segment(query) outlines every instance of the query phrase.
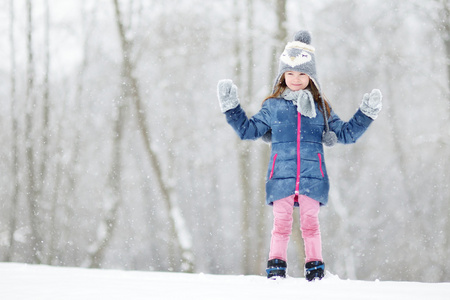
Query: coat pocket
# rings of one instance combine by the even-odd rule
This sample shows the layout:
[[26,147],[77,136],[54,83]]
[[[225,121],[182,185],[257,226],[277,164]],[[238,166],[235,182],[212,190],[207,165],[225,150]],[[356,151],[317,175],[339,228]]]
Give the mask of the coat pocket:
[[272,166],[269,178],[269,180],[272,179],[274,172],[275,165],[277,157],[277,153],[276,153],[273,158]]
[[324,174],[322,166],[322,157],[321,153],[318,153],[319,162],[319,166],[322,177],[324,177]]

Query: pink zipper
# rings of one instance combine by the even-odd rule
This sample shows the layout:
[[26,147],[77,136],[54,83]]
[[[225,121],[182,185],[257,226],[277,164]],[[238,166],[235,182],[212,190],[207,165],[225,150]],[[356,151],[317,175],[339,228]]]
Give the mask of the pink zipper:
[[322,167],[322,156],[319,152],[318,154],[319,160],[320,171],[323,178],[324,177],[324,173]]
[[277,153],[276,153],[273,158],[273,162],[272,167],[270,174],[269,180],[272,179],[274,171],[275,164],[277,157]]
[[295,198],[295,202],[298,202],[299,188],[300,179],[301,163],[300,150],[301,122],[301,115],[298,111],[298,115],[297,134],[297,175],[296,179]]

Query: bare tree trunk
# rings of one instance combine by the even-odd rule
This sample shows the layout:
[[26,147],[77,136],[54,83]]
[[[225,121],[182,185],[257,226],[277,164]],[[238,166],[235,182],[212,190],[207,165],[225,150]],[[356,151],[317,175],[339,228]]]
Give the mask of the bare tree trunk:
[[[41,140],[41,158],[39,176],[41,178],[42,186],[45,182],[47,186],[51,184],[50,177],[47,177],[48,164],[51,164],[48,160],[49,156],[49,147],[50,128],[49,124],[50,120],[50,88],[49,84],[50,68],[50,8],[48,0],[45,0],[44,33],[44,49],[45,53],[44,60],[44,70],[43,93],[42,102],[43,100],[43,124]],[[57,231],[57,217],[56,215],[59,186],[61,179],[58,173],[59,169],[52,173],[57,175],[52,177],[55,179],[53,183],[53,189],[47,189],[48,209],[45,214],[48,225],[47,231],[51,232],[45,238],[45,257],[43,256],[42,260],[45,259],[47,264],[51,264],[55,256],[55,244]],[[46,191],[45,186],[40,188],[42,194]],[[57,143],[60,141],[60,133],[53,135],[58,136]],[[61,129],[58,125],[59,132]],[[58,163],[56,167],[60,167]]]
[[43,103],[43,125],[41,139],[41,158],[39,174],[39,178],[45,179],[47,172],[47,166],[49,154],[48,147],[49,149],[49,122],[50,104],[49,100],[50,96],[49,80],[50,64],[50,47],[49,43],[50,25],[50,9],[49,5],[48,0],[45,0],[45,18],[44,43],[45,47],[44,49],[45,53],[44,60],[44,69],[43,92],[43,98],[42,96]]
[[[116,228],[118,211],[123,201],[121,188],[122,170],[122,141],[124,130],[125,113],[127,106],[126,102],[129,97],[130,92],[127,84],[123,84],[121,94],[115,101],[116,105],[116,114],[114,122],[111,168],[108,173],[107,192],[103,200],[103,207],[102,218],[99,224],[97,240],[90,246],[87,266],[91,268],[101,268],[106,251],[113,237]],[[122,63],[121,77],[126,81],[127,65]],[[123,53],[123,56],[127,57],[129,53]],[[120,23],[119,18],[115,20]]]
[[184,224],[185,222],[180,211],[176,200],[174,187],[166,183],[161,165],[157,160],[157,156],[153,149],[152,144],[151,132],[148,126],[146,110],[142,102],[137,79],[133,76],[134,67],[130,57],[131,43],[126,37],[125,30],[122,21],[120,8],[117,0],[113,0],[115,8],[117,25],[121,42],[123,56],[122,59],[123,69],[124,87],[128,90],[127,95],[134,106],[136,114],[138,126],[151,164],[156,175],[156,180],[162,194],[163,200],[165,204],[169,219],[169,232],[171,237],[171,241],[174,245],[175,250],[181,254],[180,259],[171,259],[175,265],[175,261],[181,261],[180,267],[173,265],[174,269],[176,269],[187,272],[194,272],[194,256],[192,250],[191,235],[187,228]]
[[16,225],[17,211],[19,199],[19,163],[18,156],[19,158],[18,147],[18,122],[16,112],[16,73],[15,54],[14,25],[15,19],[14,4],[14,0],[10,0],[10,30],[9,34],[10,46],[10,57],[11,69],[10,86],[11,108],[12,132],[11,136],[12,138],[12,147],[11,151],[12,155],[12,167],[11,165],[12,175],[13,189],[11,197],[11,204],[9,216],[9,230],[8,241],[9,247],[4,258],[5,261],[12,261],[15,247],[14,234],[16,230]]
[[106,189],[109,191],[104,198],[103,215],[99,225],[97,240],[90,248],[89,253],[89,262],[88,266],[91,268],[100,268],[102,264],[107,248],[111,241],[116,228],[117,220],[117,214],[122,202],[121,184],[122,154],[121,148],[124,124],[124,113],[126,109],[125,101],[126,97],[127,89],[124,85],[122,95],[125,97],[120,97],[117,102],[117,115],[115,119],[114,134],[112,149],[113,152],[111,168],[108,175],[108,183],[109,187]]
[[[68,123],[69,128],[73,128],[74,132],[74,139],[72,143],[72,154],[69,161],[65,167],[68,194],[67,193],[62,205],[62,214],[65,216],[60,224],[60,230],[67,240],[73,240],[73,228],[77,226],[78,221],[75,217],[76,213],[75,208],[79,198],[77,191],[77,185],[78,181],[81,177],[80,171],[81,138],[83,130],[83,126],[79,121],[79,117],[83,112],[83,108],[82,101],[84,96],[83,92],[84,88],[84,82],[89,61],[88,59],[89,53],[88,45],[93,31],[92,24],[88,23],[89,16],[86,7],[86,1],[83,0],[81,6],[83,45],[83,56],[81,64],[78,71],[75,94],[75,101],[74,110],[70,112],[71,119]],[[67,255],[75,255],[75,249],[66,242],[62,251]],[[97,12],[97,7],[94,8],[93,15]]]
[[[277,29],[275,36],[275,43],[272,50],[272,58],[273,58],[271,67],[273,74],[272,78],[276,78],[278,70],[278,66],[279,56],[283,50],[283,46],[287,39],[287,33],[286,24],[287,20],[286,11],[286,0],[276,0],[276,7]],[[271,81],[269,86],[273,86],[273,81]]]
[[[445,48],[447,60],[446,59],[447,75],[447,85],[449,95],[450,93],[450,59],[449,61],[450,55],[450,0],[441,0],[441,8],[439,12],[440,19],[436,21],[436,25],[441,26],[443,30],[440,31]],[[450,96],[448,100],[450,101]]]
[[[236,138],[238,153],[238,173],[241,209],[241,238],[242,246],[241,269],[241,273],[246,274],[252,274],[252,265],[254,265],[251,260],[252,254],[252,249],[251,244],[252,240],[251,227],[251,206],[252,188],[250,180],[250,154],[251,148],[249,142],[244,142]],[[240,90],[246,92],[241,99],[241,103],[244,107],[248,107],[251,87],[248,82],[244,89],[244,81],[242,54],[245,51],[242,49],[240,36],[241,32],[241,8],[240,1],[235,0],[234,5],[235,8],[234,13],[235,35],[234,41],[234,55],[236,59],[235,64],[235,81]],[[252,53],[252,45],[249,25],[251,24],[251,16],[248,15],[252,4],[251,0],[246,0],[246,6],[247,20],[246,24],[247,34],[246,38],[247,55]],[[247,67],[247,81],[249,78],[248,71],[251,69]],[[246,59],[250,60],[250,56],[246,56]]]
[[31,236],[31,242],[30,247],[33,252],[32,261],[34,263],[41,263],[41,257],[42,240],[39,228],[41,224],[39,220],[39,194],[35,168],[36,163],[34,155],[35,150],[34,145],[33,132],[34,134],[34,113],[36,106],[36,98],[34,94],[34,82],[35,78],[34,67],[34,60],[32,42],[33,19],[32,16],[32,0],[27,0],[26,4],[27,26],[27,79],[26,98],[27,100],[25,122],[25,142],[26,160],[28,185],[27,186],[27,192],[30,228]]
[[[242,220],[243,262],[243,266],[242,264],[244,274],[254,274],[255,265],[254,256],[254,250],[252,246],[255,237],[252,235],[252,216],[254,216],[254,212],[252,210],[252,200],[255,196],[252,188],[251,179],[252,168],[250,164],[251,158],[251,153],[252,145],[248,142],[243,142],[239,141],[239,166],[240,174],[242,199],[241,200],[242,206],[241,210]],[[246,10],[247,14],[246,21],[246,60],[247,58],[246,78],[245,97],[242,99],[245,106],[249,106],[253,91],[252,75],[253,73],[253,39],[252,35],[253,21],[253,0],[246,0]]]

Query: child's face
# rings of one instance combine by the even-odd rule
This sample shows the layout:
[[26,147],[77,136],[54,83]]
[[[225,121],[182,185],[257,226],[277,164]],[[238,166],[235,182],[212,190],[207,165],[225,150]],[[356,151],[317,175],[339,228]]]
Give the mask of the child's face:
[[298,72],[296,71],[288,71],[284,73],[285,79],[286,84],[289,89],[293,91],[303,90],[304,89],[308,86],[309,82],[309,77],[307,74]]

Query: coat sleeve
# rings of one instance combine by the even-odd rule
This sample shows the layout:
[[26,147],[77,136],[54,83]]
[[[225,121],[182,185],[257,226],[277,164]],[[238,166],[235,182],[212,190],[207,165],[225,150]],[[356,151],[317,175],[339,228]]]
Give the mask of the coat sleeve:
[[368,128],[373,121],[372,119],[367,116],[358,109],[358,110],[351,119],[347,122],[342,121],[332,110],[329,121],[329,125],[330,129],[336,133],[339,143],[348,144],[356,142]]
[[264,135],[270,128],[270,111],[266,101],[260,111],[252,117],[248,119],[244,111],[240,105],[233,109],[226,112],[226,117],[227,121],[233,128],[238,135],[242,140],[254,140]]

